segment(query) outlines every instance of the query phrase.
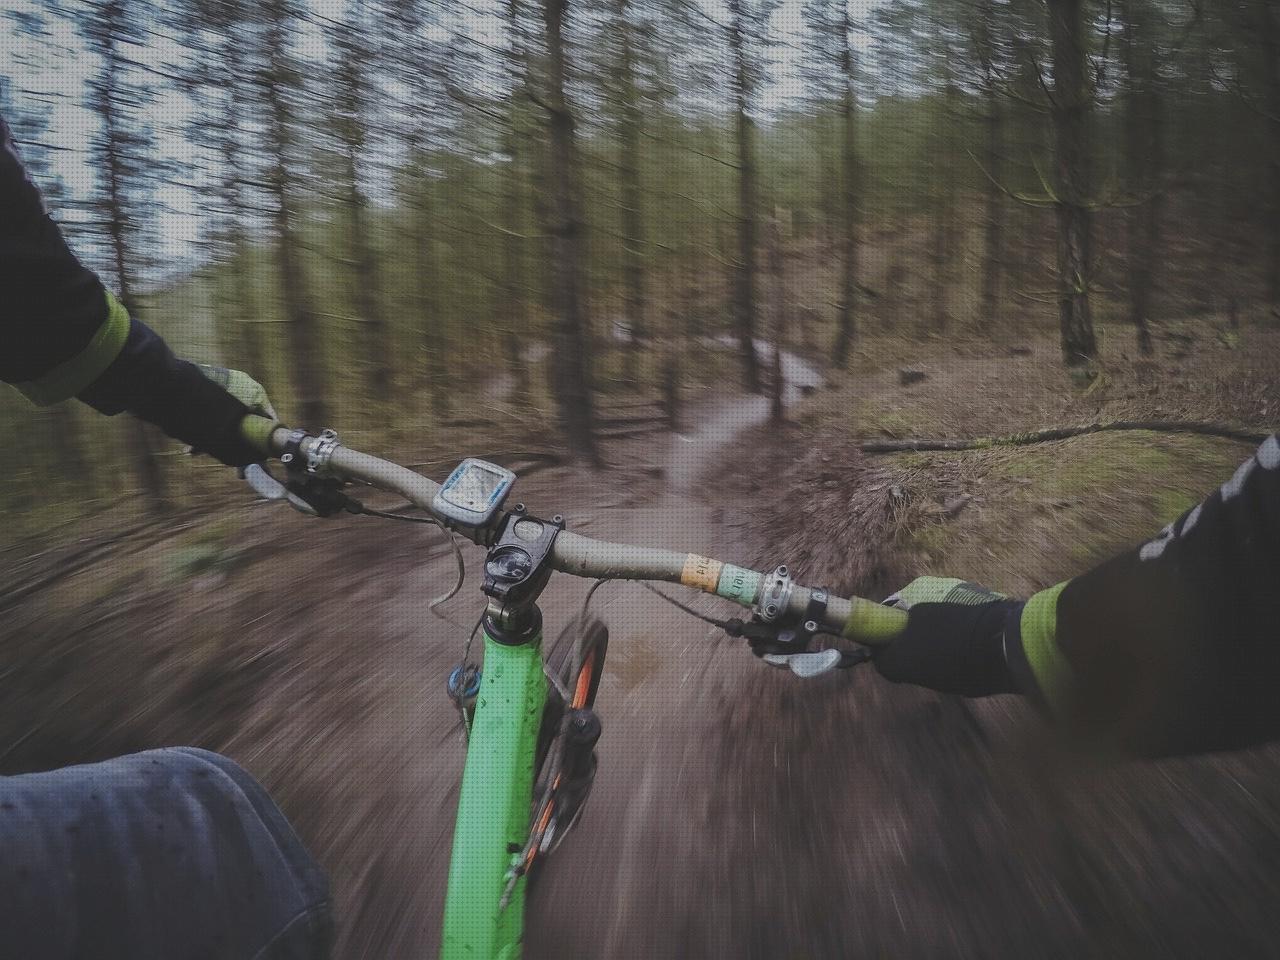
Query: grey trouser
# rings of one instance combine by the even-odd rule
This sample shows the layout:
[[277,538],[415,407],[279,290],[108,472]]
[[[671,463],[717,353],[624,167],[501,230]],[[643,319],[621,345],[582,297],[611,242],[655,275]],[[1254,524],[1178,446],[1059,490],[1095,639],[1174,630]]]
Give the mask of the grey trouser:
[[192,748],[170,748],[145,752],[95,764],[0,778],[0,957],[30,960],[319,960],[328,956],[331,926],[327,879],[261,786],[238,765],[219,755]]

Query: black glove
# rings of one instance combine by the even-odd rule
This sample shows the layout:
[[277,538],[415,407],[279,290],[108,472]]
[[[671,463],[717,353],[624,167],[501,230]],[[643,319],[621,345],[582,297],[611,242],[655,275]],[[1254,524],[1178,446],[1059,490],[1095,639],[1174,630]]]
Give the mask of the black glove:
[[1024,604],[958,580],[925,577],[918,579],[886,602],[909,610],[907,626],[897,638],[874,654],[875,667],[886,679],[898,683],[912,683],[942,692],[974,697],[1019,692],[1006,659],[1004,642],[1007,628],[1016,626]]

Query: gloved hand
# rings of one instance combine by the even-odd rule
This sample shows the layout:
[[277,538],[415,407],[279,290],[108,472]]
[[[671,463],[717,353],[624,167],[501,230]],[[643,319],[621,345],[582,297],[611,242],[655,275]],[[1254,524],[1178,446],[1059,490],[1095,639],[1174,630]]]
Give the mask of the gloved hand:
[[240,423],[240,437],[263,456],[259,459],[265,459],[269,453],[266,443],[272,431],[280,422],[265,389],[254,379],[242,371],[204,364],[195,364],[202,374],[248,408],[248,413]]
[[1006,628],[1020,616],[1024,602],[1011,600],[976,585],[952,578],[920,577],[885,602],[908,611],[907,627],[897,638],[874,654],[874,663],[881,674],[891,682],[916,684],[942,692],[974,697],[1018,692],[1006,658],[1004,643]]

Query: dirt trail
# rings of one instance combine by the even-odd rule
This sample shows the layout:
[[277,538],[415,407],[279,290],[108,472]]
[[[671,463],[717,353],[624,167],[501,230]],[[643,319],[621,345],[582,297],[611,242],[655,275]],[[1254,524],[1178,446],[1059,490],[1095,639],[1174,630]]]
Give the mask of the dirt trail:
[[[428,602],[454,575],[448,555],[394,577],[396,589],[381,602],[385,620],[369,628],[387,636],[363,682],[377,692],[375,705],[340,733],[337,752],[357,765],[340,777],[367,787],[358,800],[368,815],[347,815],[304,831],[323,838],[319,855],[335,867],[334,885],[345,891],[340,958],[434,956],[463,750],[461,732],[441,686],[477,610],[481,557],[467,549],[468,577],[461,596],[447,605],[455,625],[429,613]],[[534,890],[526,956],[629,956],[631,932],[646,925],[647,906],[635,897],[634,885],[654,870],[644,838],[663,832],[678,810],[667,803],[672,787],[669,758],[653,747],[679,729],[679,738],[696,737],[706,675],[721,668],[720,644],[704,626],[633,584],[612,584],[598,592],[591,608],[611,625],[610,655],[597,706],[604,722],[603,759],[593,796],[579,827],[549,862]],[[741,558],[744,545],[700,478],[743,430],[762,422],[769,415],[767,398],[730,398],[691,419],[691,430],[663,438],[669,452],[654,457],[665,469],[660,496],[633,506],[611,489],[582,491],[582,479],[569,470],[554,469],[522,483],[520,494],[533,511],[564,512],[571,528],[595,536]],[[549,640],[578,613],[588,584],[564,577],[555,579],[542,600]],[[796,358],[785,356],[787,374],[806,385],[817,384],[817,375]],[[249,727],[243,733],[246,749],[259,736]],[[734,648],[734,660],[743,661],[746,651]]]

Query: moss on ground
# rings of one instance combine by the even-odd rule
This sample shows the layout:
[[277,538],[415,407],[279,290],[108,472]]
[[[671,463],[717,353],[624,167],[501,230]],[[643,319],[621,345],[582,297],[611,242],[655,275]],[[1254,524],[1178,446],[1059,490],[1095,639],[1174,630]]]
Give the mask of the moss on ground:
[[944,520],[918,530],[908,542],[942,571],[977,580],[1010,592],[1026,593],[1074,575],[1149,536],[1198,502],[1230,473],[1249,451],[1240,444],[1199,437],[1178,437],[1147,434],[1098,434],[1032,447],[960,454],[962,476],[976,500],[952,522]]
[[[899,479],[923,508],[913,515],[902,541],[905,565],[924,573],[949,573],[976,579],[1012,593],[1027,593],[1078,573],[1149,536],[1192,507],[1224,480],[1249,453],[1247,445],[1200,436],[1140,431],[1096,434],[1029,446],[999,446],[957,453],[905,453],[871,458]],[[793,414],[802,427],[828,437],[1006,437],[1033,430],[1111,420],[1195,418],[1255,422],[1264,406],[1242,402],[1221,388],[1222,379],[1251,385],[1248,353],[1234,352],[1224,370],[1222,357],[1203,357],[1203,365],[1213,361],[1213,378],[1113,361],[1104,380],[1081,391],[1067,383],[1055,346],[1046,339],[1027,338],[1028,353],[1010,357],[1001,345],[959,344],[916,345],[911,365],[927,373],[926,380],[905,388],[898,381],[897,358],[868,353],[824,391],[805,401]],[[1256,384],[1243,392],[1265,398],[1271,394]],[[1268,342],[1262,332],[1249,331],[1262,350]]]

